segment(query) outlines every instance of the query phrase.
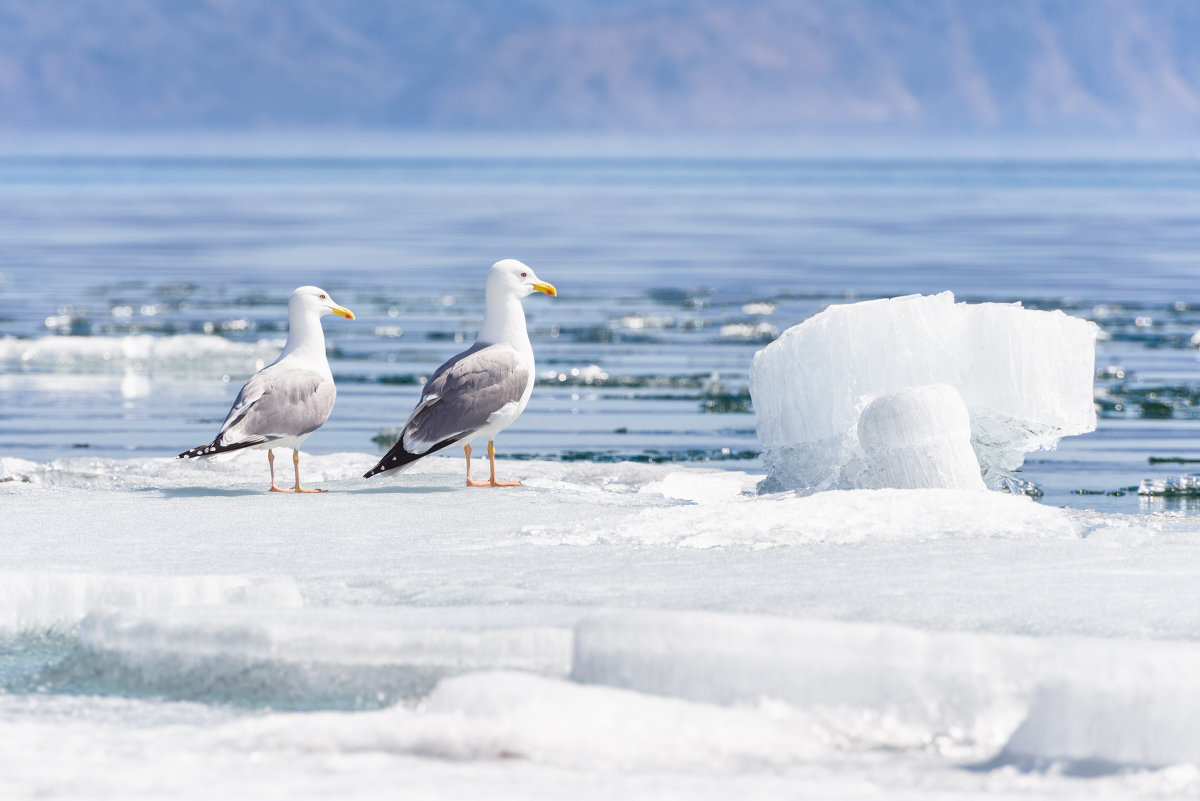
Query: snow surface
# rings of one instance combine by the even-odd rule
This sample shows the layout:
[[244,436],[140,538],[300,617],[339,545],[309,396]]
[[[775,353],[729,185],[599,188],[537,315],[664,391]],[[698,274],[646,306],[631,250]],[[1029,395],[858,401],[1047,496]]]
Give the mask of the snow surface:
[[[880,486],[859,439],[859,417],[875,398],[915,387],[944,383],[957,390],[969,410],[972,443],[986,482],[995,489],[1023,463],[1025,452],[1053,447],[1061,437],[1095,430],[1093,387],[1097,325],[1059,312],[1027,310],[1017,304],[955,303],[952,292],[930,296],[912,296],[835,305],[793,327],[755,355],[749,380],[768,474],[763,490],[804,489],[853,489]],[[875,449],[886,443],[890,432],[876,429]]]
[[1200,796],[1200,608],[1192,602],[1200,574],[1200,520],[1172,514],[1118,516],[1051,508],[1023,497],[949,489],[754,493],[760,475],[635,464],[507,462],[505,471],[526,483],[512,490],[465,489],[458,458],[426,459],[405,476],[375,484],[358,479],[373,455],[304,456],[310,481],[328,494],[301,496],[266,494],[258,458],[208,465],[170,460],[65,459],[46,464],[0,457],[0,798],[375,798],[403,791],[405,798],[728,798],[732,796],[850,798],[1171,798]]

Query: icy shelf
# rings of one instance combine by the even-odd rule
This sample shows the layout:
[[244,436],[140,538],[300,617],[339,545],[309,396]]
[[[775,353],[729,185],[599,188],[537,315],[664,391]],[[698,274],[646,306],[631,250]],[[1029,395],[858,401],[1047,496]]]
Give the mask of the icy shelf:
[[360,480],[374,454],[305,454],[319,496],[268,494],[257,457],[204,466],[165,459],[81,457],[41,463],[0,456],[0,587],[0,798],[77,797],[85,785],[91,799],[242,797],[250,785],[278,788],[274,797],[376,799],[381,787],[413,787],[412,797],[514,799],[809,798],[1030,798],[1080,801],[1200,797],[1200,608],[1189,599],[1200,578],[1200,518],[1166,513],[1123,515],[1060,509],[1006,494],[963,489],[889,489],[756,495],[754,474],[687,467],[620,463],[511,462],[524,486],[501,492],[463,487],[460,456],[432,458],[379,487]]
[[82,373],[118,373],[128,370],[190,374],[221,374],[225,372],[251,370],[276,357],[283,342],[277,339],[262,339],[252,343],[230,341],[220,336],[196,334],[158,337],[146,334],[109,337],[49,336],[32,339],[0,337],[0,366],[11,371],[52,371]]
[[[875,469],[890,448],[936,454],[954,446],[936,442],[936,427],[923,433],[894,415],[883,415],[870,426],[871,449],[864,449],[862,415],[886,396],[942,384],[957,392],[968,411],[971,444],[987,487],[999,488],[1024,461],[1024,453],[1053,447],[1061,437],[1094,431],[1096,420],[1093,395],[1095,324],[1057,311],[1032,311],[1015,304],[957,304],[951,292],[931,296],[912,296],[833,306],[794,327],[756,354],[751,369],[751,389],[767,473],[761,491],[877,488],[897,485],[888,470]],[[944,392],[929,395],[921,413],[936,420],[942,408],[953,423],[953,400]],[[950,486],[961,486],[956,476]]]

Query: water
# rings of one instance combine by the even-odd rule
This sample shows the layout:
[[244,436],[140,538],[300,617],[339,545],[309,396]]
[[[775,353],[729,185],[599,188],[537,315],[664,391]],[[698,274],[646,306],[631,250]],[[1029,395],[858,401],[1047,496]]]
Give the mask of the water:
[[[1150,462],[1197,455],[1200,392],[1193,335],[1200,327],[1200,165],[1191,161],[828,159],[738,156],[419,155],[89,155],[84,148],[72,156],[0,156],[0,338],[0,379],[0,453],[42,461],[71,456],[167,456],[211,439],[242,381],[282,344],[286,296],[297,284],[319,284],[359,317],[325,322],[339,398],[333,417],[305,446],[310,452],[382,451],[414,403],[424,376],[472,340],[482,315],[482,276],[493,260],[520,257],[560,289],[559,298],[532,297],[526,304],[540,380],[524,418],[497,441],[501,457],[706,462],[751,470],[760,467],[746,375],[752,354],[780,332],[834,302],[950,289],[963,301],[1021,301],[1034,308],[1059,308],[1096,321],[1105,333],[1097,353],[1100,429],[1029,458],[1021,476],[1044,491],[1043,503],[1116,511],[1191,510],[1184,499],[1138,499],[1140,481],[1189,473],[1187,462]],[[128,335],[238,345],[231,353],[210,346],[196,359],[165,348],[118,351]],[[53,333],[102,344],[33,354]]]

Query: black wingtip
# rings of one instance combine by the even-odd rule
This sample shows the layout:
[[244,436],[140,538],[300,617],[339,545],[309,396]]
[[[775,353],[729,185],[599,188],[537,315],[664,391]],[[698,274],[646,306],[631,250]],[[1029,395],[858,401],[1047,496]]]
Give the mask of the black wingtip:
[[363,478],[369,478],[392,469],[402,466],[414,460],[412,459],[403,460],[396,456],[389,455],[384,457],[376,466],[363,475]]
[[381,473],[402,468],[429,454],[441,447],[440,445],[424,453],[418,454],[411,453],[404,448],[401,440],[370,470],[364,474],[363,478],[370,478]]
[[388,469],[385,465],[385,462],[389,461],[389,457],[385,456],[381,461],[367,472],[363,474],[363,478],[370,478]]
[[260,438],[242,442],[235,443],[224,445],[220,444],[215,440],[207,445],[197,446],[179,454],[176,458],[181,459],[195,458],[233,451],[240,450],[267,441],[264,439]]

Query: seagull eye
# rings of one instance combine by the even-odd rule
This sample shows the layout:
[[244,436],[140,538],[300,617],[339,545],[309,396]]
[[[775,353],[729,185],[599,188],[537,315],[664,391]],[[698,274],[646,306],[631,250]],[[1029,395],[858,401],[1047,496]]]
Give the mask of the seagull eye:
[[318,299],[325,300],[327,296],[324,294],[320,294]]
[[526,272],[523,272],[520,274],[522,278],[528,277]]

